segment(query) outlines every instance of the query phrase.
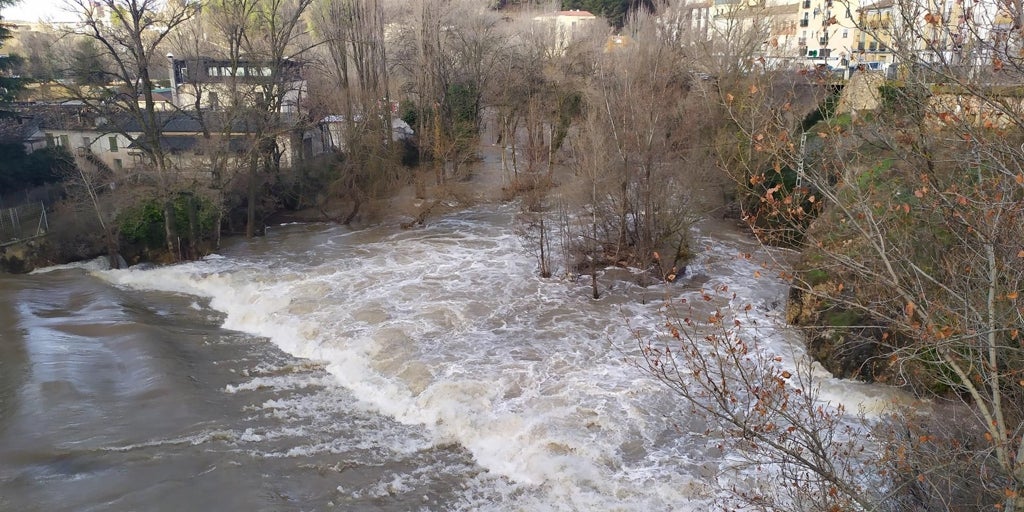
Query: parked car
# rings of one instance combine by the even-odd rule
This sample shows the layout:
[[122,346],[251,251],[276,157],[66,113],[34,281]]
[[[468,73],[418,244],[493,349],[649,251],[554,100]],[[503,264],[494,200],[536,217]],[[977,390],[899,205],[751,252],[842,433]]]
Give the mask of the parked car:
[[889,68],[889,63],[881,62],[862,62],[858,63],[854,63],[850,65],[850,71],[863,70],[870,71],[885,72]]

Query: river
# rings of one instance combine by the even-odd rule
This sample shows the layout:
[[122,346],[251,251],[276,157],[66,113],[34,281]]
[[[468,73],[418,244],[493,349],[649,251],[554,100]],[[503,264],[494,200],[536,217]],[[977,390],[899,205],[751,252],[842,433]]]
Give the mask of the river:
[[[81,265],[0,280],[0,510],[277,510],[520,510],[707,510],[714,483],[742,482],[744,475],[727,472],[724,457],[712,449],[702,423],[633,364],[636,348],[631,329],[653,331],[663,322],[663,299],[698,296],[702,289],[727,285],[736,303],[749,303],[766,329],[761,335],[767,348],[793,359],[803,356],[798,333],[781,324],[787,285],[761,267],[768,256],[741,232],[716,221],[702,223],[696,233],[700,254],[683,278],[671,285],[640,288],[625,280],[603,280],[603,298],[591,300],[589,282],[540,278],[529,249],[515,233],[515,207],[491,203],[434,219],[423,228],[401,229],[396,222],[358,231],[327,224],[274,225],[262,239],[232,241],[214,257],[173,266],[112,271]],[[823,376],[825,397],[853,405],[873,400],[877,389]]]

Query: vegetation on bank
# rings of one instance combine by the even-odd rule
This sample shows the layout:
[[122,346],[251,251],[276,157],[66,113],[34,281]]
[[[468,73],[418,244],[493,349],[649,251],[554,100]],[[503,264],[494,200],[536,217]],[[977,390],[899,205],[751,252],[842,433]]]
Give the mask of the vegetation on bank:
[[[933,69],[927,76],[911,74],[875,89],[880,104],[874,111],[832,110],[825,91],[817,115],[802,119],[777,114],[792,107],[795,96],[788,94],[773,107],[759,92],[778,84],[759,82],[725,100],[737,131],[727,140],[749,151],[729,154],[746,219],[760,239],[799,248],[802,255],[792,278],[787,320],[808,330],[808,352],[836,375],[879,381],[913,390],[918,395],[956,404],[978,421],[945,425],[894,414],[890,428],[879,433],[899,456],[883,471],[897,483],[865,504],[857,494],[868,488],[853,485],[842,509],[881,506],[921,508],[994,506],[1001,509],[1016,509],[1024,475],[1020,426],[1024,418],[1024,359],[1020,335],[1024,322],[1018,296],[1024,284],[1024,206],[1024,177],[1019,166],[1024,135],[1020,128],[1022,97],[1007,95],[1005,87],[989,87],[980,79],[968,88],[963,77],[950,70],[945,79],[958,84],[955,94],[932,84],[937,75]],[[852,480],[823,466],[803,465],[804,469],[817,473],[829,490]],[[942,457],[965,470],[950,471],[934,466]],[[909,431],[922,433],[916,442],[905,434]]]

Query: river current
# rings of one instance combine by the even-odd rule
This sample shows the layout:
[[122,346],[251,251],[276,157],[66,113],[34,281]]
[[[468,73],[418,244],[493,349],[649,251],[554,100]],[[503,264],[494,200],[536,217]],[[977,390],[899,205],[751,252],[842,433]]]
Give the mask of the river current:
[[[402,230],[397,223],[357,231],[324,223],[273,226],[264,238],[231,242],[218,254],[200,261],[157,268],[106,270],[82,265],[0,280],[0,510],[552,510],[706,510],[716,483],[742,486],[747,475],[733,471],[700,420],[636,366],[634,330],[651,333],[664,323],[664,300],[700,296],[702,290],[727,286],[735,304],[752,304],[764,346],[791,361],[804,356],[798,332],[781,325],[787,284],[762,267],[768,256],[743,234],[721,223],[703,223],[696,234],[700,255],[678,283],[640,288],[627,279],[602,279],[602,299],[591,300],[589,282],[538,278],[536,259],[515,232],[515,207],[487,205],[432,220],[423,228]],[[855,406],[872,401],[875,389],[823,376],[825,398]]]

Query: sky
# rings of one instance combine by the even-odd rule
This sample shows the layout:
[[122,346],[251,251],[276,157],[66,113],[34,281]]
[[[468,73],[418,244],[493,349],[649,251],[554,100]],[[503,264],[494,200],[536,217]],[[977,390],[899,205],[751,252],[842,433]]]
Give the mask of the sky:
[[13,7],[4,8],[0,13],[5,21],[36,21],[40,19],[58,21],[74,21],[76,17],[64,11],[64,0],[22,0]]

